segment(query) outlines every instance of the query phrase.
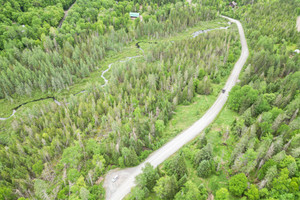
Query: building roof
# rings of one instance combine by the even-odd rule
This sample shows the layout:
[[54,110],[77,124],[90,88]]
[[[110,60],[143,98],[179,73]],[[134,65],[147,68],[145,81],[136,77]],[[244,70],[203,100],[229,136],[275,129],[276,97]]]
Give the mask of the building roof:
[[139,17],[139,13],[134,12],[130,12],[130,17],[135,17],[135,18]]

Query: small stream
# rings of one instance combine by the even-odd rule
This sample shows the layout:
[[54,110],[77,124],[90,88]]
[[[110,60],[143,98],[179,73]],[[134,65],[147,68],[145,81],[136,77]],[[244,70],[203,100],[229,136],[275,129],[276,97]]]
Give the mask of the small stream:
[[[54,102],[59,106],[60,106],[63,104],[57,100],[54,96],[50,96],[52,97],[47,97],[33,100],[19,105],[17,107],[13,108],[13,112],[12,113],[9,117],[5,118],[0,118],[0,121],[3,121],[8,119],[14,116],[18,109],[23,106],[30,103],[35,102],[41,101],[49,99],[53,99]],[[106,72],[108,72],[111,68],[111,66],[115,63],[110,63],[108,66],[108,68],[102,72],[101,77],[106,82],[100,87],[103,87],[107,85],[108,84],[108,80],[104,76]],[[123,60],[117,61],[122,63],[130,60],[133,59],[138,58],[143,56],[141,55],[137,55],[139,56],[127,57]],[[82,90],[82,91],[75,93],[74,96],[80,94],[87,92],[85,91],[87,90]],[[136,42],[136,46],[143,52],[144,55],[144,51]]]
[[[11,115],[9,117],[5,118],[0,118],[0,121],[3,121],[8,119],[14,116],[18,109],[23,106],[30,103],[44,100],[49,99],[53,99],[54,102],[59,106],[60,106],[63,104],[57,100],[54,96],[50,96],[52,97],[47,97],[34,100],[21,104],[14,108]],[[193,33],[192,36],[194,38],[203,33],[204,33],[215,30],[222,29],[227,29],[230,27],[228,26],[226,27],[222,27],[211,29],[201,30]],[[111,63],[108,66],[108,68],[102,72],[101,77],[105,82],[101,87],[103,87],[107,85],[108,84],[108,80],[105,78],[104,74],[109,71],[114,63]],[[142,57],[142,55],[137,55],[139,56],[127,57],[123,60],[122,60],[115,62],[115,63],[120,62],[122,63],[136,58]],[[136,45],[136,47],[142,51],[144,56],[144,50],[140,47],[139,43],[143,43],[141,42],[137,42]],[[74,94],[75,95],[76,95],[87,92],[85,91],[87,90],[83,90],[81,91]],[[152,43],[157,44],[157,42],[144,42],[147,43]]]
[[211,29],[201,30],[193,33],[192,36],[194,38],[203,33],[209,32],[210,31],[217,30],[222,29],[220,30],[224,29],[228,29],[230,27],[228,26],[226,27],[222,27]]

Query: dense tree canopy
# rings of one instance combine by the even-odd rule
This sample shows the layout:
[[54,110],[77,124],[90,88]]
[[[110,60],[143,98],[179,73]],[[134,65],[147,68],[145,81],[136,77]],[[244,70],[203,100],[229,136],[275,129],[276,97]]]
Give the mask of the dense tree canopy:
[[[228,6],[229,1],[193,1],[191,5],[181,0],[125,1],[91,0],[54,0],[50,1],[0,0],[0,99],[10,101],[17,97],[28,98],[36,92],[43,94],[65,90],[98,69],[100,63],[109,56],[116,54],[138,40],[161,41],[157,44],[153,43],[143,54],[129,61],[113,63],[108,84],[104,88],[100,80],[87,85],[84,94],[68,96],[60,105],[49,103],[28,109],[6,123],[0,121],[0,199],[104,199],[105,193],[100,180],[111,167],[125,167],[137,165],[152,151],[158,149],[166,140],[165,130],[179,104],[190,105],[196,95],[216,94],[221,87],[220,82],[228,76],[240,53],[240,46],[236,28],[232,26],[227,30],[215,31],[192,38],[186,37],[170,41],[168,37],[176,35],[202,22],[216,19],[218,11],[240,20],[244,26],[250,52],[250,56],[238,83],[229,94],[228,107],[235,116],[232,124],[206,129],[203,136],[171,158],[156,169],[147,164],[136,180],[139,186],[134,189],[128,199],[143,199],[154,196],[163,199],[207,199],[209,195],[214,195],[216,199],[230,199],[232,194],[239,198],[258,199],[300,199],[299,149],[300,137],[300,92],[300,55],[293,51],[300,48],[300,33],[295,30],[296,17],[300,14],[300,0],[273,0],[268,2],[257,0],[237,0],[238,7],[232,8]],[[214,147],[211,143],[219,138],[205,137],[216,130],[221,138]],[[131,21],[128,13],[132,11],[139,12],[142,17]],[[215,154],[222,147],[226,148],[227,156]],[[63,22],[64,14],[68,9],[68,14]]]
[[[31,111],[33,118],[28,118],[17,115],[8,132],[1,129],[1,146],[0,150],[1,174],[1,192],[12,199],[19,197],[29,197],[37,191],[37,193],[63,199],[66,197],[95,199],[104,198],[103,187],[96,182],[111,165],[122,167],[137,165],[147,155],[145,149],[149,152],[162,145],[161,139],[165,126],[172,116],[172,112],[178,104],[190,104],[197,93],[196,87],[204,78],[212,82],[216,79],[228,76],[234,61],[228,63],[224,58],[234,49],[239,47],[236,28],[214,32],[194,38],[187,37],[173,42],[167,41],[157,44],[153,44],[144,56],[125,62],[117,62],[112,64],[111,75],[107,86],[103,88],[101,83],[94,83],[87,86],[86,93],[68,98],[61,106],[54,104],[45,105]],[[166,12],[165,18],[140,22],[133,32],[122,29],[112,30],[102,35],[96,33],[79,36],[75,42],[65,41],[64,45],[60,46],[55,39],[46,35],[43,47],[36,47],[19,52],[21,56],[14,59],[1,59],[1,69],[6,69],[8,62],[11,68],[1,71],[2,94],[7,97],[14,93],[30,95],[36,87],[46,92],[51,89],[60,90],[75,82],[79,78],[88,76],[91,71],[97,68],[97,64],[111,51],[119,51],[130,42],[142,36],[157,39],[168,37],[173,34],[195,25],[201,20],[210,20],[215,18],[215,10],[209,10],[203,6],[191,6],[180,3],[167,5],[173,12],[162,11],[165,7],[161,5],[159,12]],[[161,181],[161,185],[174,185],[183,186],[186,181],[186,170],[183,154],[179,160],[173,160],[175,168],[171,169],[168,181]],[[139,179],[146,186],[135,191],[141,193],[141,198],[147,195],[156,184],[156,176]],[[174,197],[179,190],[179,186],[173,191],[167,191],[168,198]],[[34,187],[34,180],[43,180]],[[156,190],[160,195],[164,195],[164,191]],[[218,73],[214,70],[218,65]],[[148,185],[150,179],[154,182]],[[45,183],[50,186],[44,188]],[[186,50],[181,50],[184,45]],[[13,192],[18,189],[18,193]]]

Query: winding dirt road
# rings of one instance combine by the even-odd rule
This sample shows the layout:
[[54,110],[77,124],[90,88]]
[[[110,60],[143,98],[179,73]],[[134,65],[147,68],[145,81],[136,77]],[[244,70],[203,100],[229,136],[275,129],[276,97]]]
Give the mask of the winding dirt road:
[[[216,101],[211,107],[203,116],[203,117],[196,122],[189,128],[178,135],[162,147],[156,151],[151,154],[145,161],[136,167],[131,168],[118,171],[115,170],[108,173],[106,177],[105,176],[104,186],[106,190],[106,199],[113,200],[121,200],[130,192],[131,188],[135,186],[135,177],[142,172],[142,169],[148,161],[152,166],[156,167],[163,162],[186,144],[192,140],[197,136],[211,123],[212,123],[222,109],[226,102],[228,98],[228,94],[231,89],[235,84],[238,79],[240,73],[248,57],[249,53],[245,36],[243,28],[240,22],[236,20],[223,16],[221,16],[232,22],[237,24],[240,36],[242,47],[242,52],[240,57],[233,69],[230,76],[227,81],[225,87],[226,91],[224,93],[220,93]],[[114,182],[112,181],[112,177],[115,177],[118,176],[118,179]]]

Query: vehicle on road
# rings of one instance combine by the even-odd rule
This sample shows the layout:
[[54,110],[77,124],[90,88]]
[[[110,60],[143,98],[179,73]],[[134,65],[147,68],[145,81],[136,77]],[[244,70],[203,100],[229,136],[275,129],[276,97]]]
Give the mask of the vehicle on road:
[[113,183],[117,181],[118,177],[118,175],[116,175],[116,176],[112,178],[112,181]]

